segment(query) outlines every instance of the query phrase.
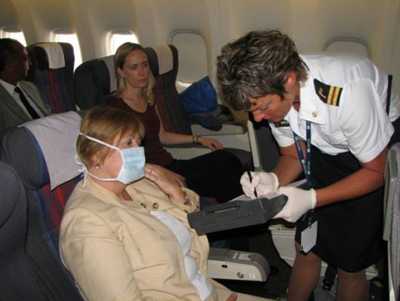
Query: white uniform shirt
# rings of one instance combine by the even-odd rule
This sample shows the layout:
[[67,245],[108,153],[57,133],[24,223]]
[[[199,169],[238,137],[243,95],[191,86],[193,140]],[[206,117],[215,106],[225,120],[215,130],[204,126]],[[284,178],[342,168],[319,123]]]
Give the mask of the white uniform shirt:
[[[305,141],[306,135],[306,121],[311,121],[312,135],[311,143],[324,153],[334,155],[350,151],[359,161],[364,163],[373,160],[387,145],[394,131],[391,121],[396,120],[400,115],[400,104],[399,97],[391,94],[390,119],[386,115],[387,74],[381,71],[366,58],[361,58],[348,56],[336,57],[321,55],[306,55],[302,57],[309,69],[307,81],[300,88],[300,108],[298,112],[292,107],[284,119],[289,123],[290,127],[278,127],[270,123],[273,135],[281,147],[292,145],[294,142],[292,130]],[[327,85],[343,88],[337,106],[325,103],[318,95],[315,86],[315,79]]]

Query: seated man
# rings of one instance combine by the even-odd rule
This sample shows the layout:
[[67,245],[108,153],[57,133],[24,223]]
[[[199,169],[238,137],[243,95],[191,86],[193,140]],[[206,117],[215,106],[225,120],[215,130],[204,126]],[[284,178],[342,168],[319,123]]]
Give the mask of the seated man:
[[9,127],[17,125],[27,121],[48,115],[51,111],[43,101],[37,88],[32,83],[25,81],[29,68],[29,62],[27,52],[24,46],[17,41],[10,38],[0,39],[0,130]]

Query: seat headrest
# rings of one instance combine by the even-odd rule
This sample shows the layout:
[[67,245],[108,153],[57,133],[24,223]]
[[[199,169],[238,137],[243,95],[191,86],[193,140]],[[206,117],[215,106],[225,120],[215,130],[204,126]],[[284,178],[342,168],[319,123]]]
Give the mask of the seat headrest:
[[96,105],[103,104],[104,102],[104,98],[116,89],[116,80],[114,68],[113,56],[108,56],[106,57],[100,58],[87,61],[78,66],[74,74],[74,96],[76,104],[83,110],[87,110]]
[[42,187],[44,185],[49,182],[49,177],[47,171],[46,164],[43,157],[42,152],[37,142],[31,132],[27,128],[12,127],[2,133],[0,149],[0,159],[8,164],[12,165],[15,169],[28,189],[35,190]]
[[155,77],[165,74],[171,71],[177,72],[178,68],[178,56],[177,49],[172,45],[166,45],[164,46],[158,46],[153,48],[151,47],[145,47],[145,51],[148,57],[150,66],[152,72]]
[[110,86],[110,92],[112,92],[116,90],[117,88],[117,86],[114,61],[114,55],[110,55],[99,59],[103,61],[104,61],[105,64],[108,70],[109,77],[110,83],[109,88]]
[[75,146],[77,138],[79,134],[81,119],[80,115],[73,111],[64,113],[56,114],[27,122],[21,125],[29,130],[35,138],[40,147],[47,167],[51,189],[52,189],[76,177],[81,173],[80,166],[76,161],[76,153]]
[[[28,52],[29,52],[33,62],[36,63],[36,67],[40,70],[65,68],[66,64],[66,60],[71,60],[71,58],[69,54],[67,58],[64,53],[65,48],[69,53],[72,51],[73,54],[72,44],[65,43],[49,42],[44,43],[38,43],[28,46]],[[73,55],[72,57],[72,65],[73,67]]]
[[331,54],[344,54],[360,56],[369,58],[369,51],[367,43],[363,40],[355,37],[338,37],[340,38],[335,38],[327,42],[323,50]]

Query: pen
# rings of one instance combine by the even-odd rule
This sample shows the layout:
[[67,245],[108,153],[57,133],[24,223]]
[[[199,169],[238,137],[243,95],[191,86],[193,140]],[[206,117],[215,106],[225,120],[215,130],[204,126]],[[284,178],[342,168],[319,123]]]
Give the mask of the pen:
[[[251,184],[252,181],[252,176],[250,171],[247,171],[250,181]],[[257,192],[255,187],[254,189],[254,193],[255,197],[258,197]]]

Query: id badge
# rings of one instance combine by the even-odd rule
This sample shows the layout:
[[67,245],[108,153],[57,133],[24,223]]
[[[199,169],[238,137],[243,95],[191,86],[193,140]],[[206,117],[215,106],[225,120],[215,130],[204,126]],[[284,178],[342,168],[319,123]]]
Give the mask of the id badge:
[[317,234],[318,222],[314,221],[311,225],[306,227],[301,233],[301,251],[306,254],[316,245],[317,238]]

